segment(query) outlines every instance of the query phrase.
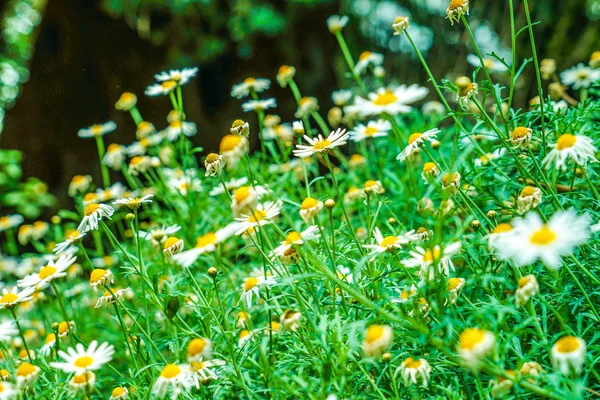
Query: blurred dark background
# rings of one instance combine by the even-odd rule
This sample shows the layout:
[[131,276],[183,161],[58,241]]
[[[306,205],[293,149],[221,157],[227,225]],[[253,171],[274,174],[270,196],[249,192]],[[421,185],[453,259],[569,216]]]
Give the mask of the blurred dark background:
[[[270,78],[273,84],[267,95],[278,98],[277,112],[285,122],[292,120],[295,107],[289,91],[279,88],[274,78],[280,64],[294,65],[298,69],[297,80],[303,94],[319,97],[323,114],[331,107],[330,93],[338,87],[351,87],[335,38],[327,30],[326,20],[329,15],[342,13],[351,17],[351,23],[344,32],[355,58],[365,49],[385,53],[388,79],[403,82],[426,82],[422,70],[405,40],[391,35],[391,21],[398,15],[411,15],[411,30],[436,76],[451,78],[474,70],[464,60],[472,51],[465,43],[464,29],[458,25],[451,27],[445,16],[446,0],[390,1],[357,0],[353,1],[303,0],[49,0],[43,3],[39,0],[41,21],[36,29],[28,67],[29,76],[12,108],[7,107],[0,147],[21,150],[25,155],[23,166],[24,176],[35,176],[47,182],[53,193],[64,201],[69,180],[76,174],[99,174],[95,141],[77,138],[77,129],[108,120],[116,121],[118,130],[105,137],[107,145],[113,142],[127,144],[135,140],[135,127],[129,115],[115,110],[114,104],[122,92],[130,91],[138,95],[138,107],[144,119],[163,129],[170,104],[167,97],[147,98],[142,93],[156,73],[172,67],[199,66],[199,76],[184,89],[184,102],[188,119],[198,124],[199,132],[193,141],[213,151],[234,118],[245,117],[254,122],[253,116],[241,113],[240,101],[229,97],[231,86],[249,76]],[[592,51],[600,49],[600,0],[531,0],[532,19],[541,23],[534,28],[540,57],[555,57],[560,70],[580,62],[587,62]],[[510,27],[507,1],[475,1],[471,2],[470,22],[482,48],[510,58]],[[523,106],[535,93],[532,65],[526,71],[516,95],[516,106]],[[518,37],[520,59],[532,56],[526,31]],[[522,1],[514,0],[517,28],[526,24]],[[16,1],[1,1],[2,11],[15,6]]]

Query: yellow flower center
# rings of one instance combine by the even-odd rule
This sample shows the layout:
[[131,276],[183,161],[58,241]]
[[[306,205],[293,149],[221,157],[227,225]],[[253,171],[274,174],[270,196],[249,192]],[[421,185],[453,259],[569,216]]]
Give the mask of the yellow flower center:
[[21,363],[17,369],[16,374],[18,376],[25,377],[35,373],[36,369],[35,366],[29,363]]
[[160,376],[167,379],[171,379],[177,377],[181,372],[181,371],[180,367],[174,364],[167,364],[163,369]]
[[369,180],[365,182],[364,187],[365,188],[370,188],[374,187],[378,185],[378,182],[374,180]]
[[57,270],[55,267],[47,265],[41,268],[39,274],[38,272],[38,277],[41,279],[45,279],[55,274]]
[[240,136],[228,134],[223,137],[220,144],[220,153],[231,151],[237,148],[241,141],[242,141],[242,137]]
[[161,83],[161,86],[163,90],[170,90],[174,89],[177,85],[177,82],[174,80],[168,80]]
[[265,211],[261,210],[255,210],[250,216],[248,220],[249,222],[254,223],[258,222],[266,218],[267,217],[267,213]]
[[293,71],[293,67],[286,65],[284,65],[280,67],[278,73],[280,75],[286,75],[292,72]]
[[131,159],[130,164],[130,165],[135,166],[142,164],[144,160],[143,157],[139,156],[135,156],[135,157]]
[[95,212],[99,209],[99,205],[97,204],[90,204],[86,206],[84,210],[84,214],[85,216],[89,216]]
[[559,150],[564,150],[564,149],[572,147],[576,142],[576,136],[571,134],[562,134],[558,139],[556,145],[556,149]]
[[248,291],[252,289],[258,285],[259,279],[257,278],[247,278],[244,284],[244,291]]
[[511,135],[512,138],[515,139],[520,139],[525,137],[529,135],[531,131],[531,129],[524,127],[518,127],[514,129]]
[[208,245],[213,244],[217,241],[217,235],[211,232],[197,238],[196,247],[197,248],[202,248]]
[[[86,180],[84,176],[80,175],[77,175],[72,178],[72,183],[76,185],[78,185],[83,184]],[[110,147],[109,145],[108,151],[110,152]]]
[[371,57],[372,53],[373,52],[368,51],[364,51],[366,52],[361,53],[359,57],[359,60],[363,61]]
[[121,148],[121,146],[117,144],[113,143],[108,146],[107,151],[109,153],[114,153],[118,152]]
[[188,355],[192,357],[197,355],[203,352],[206,346],[206,342],[204,339],[200,338],[196,338],[191,341],[188,346]]
[[195,361],[190,363],[190,368],[191,366],[192,371],[196,372],[204,368],[205,364],[202,362],[197,362]]
[[64,321],[60,323],[58,327],[58,332],[59,334],[63,334],[67,332],[68,332],[68,323]]
[[332,142],[327,139],[323,139],[318,141],[313,145],[313,149],[317,151],[320,151],[328,148],[332,143]]
[[303,240],[302,239],[302,237],[300,233],[293,231],[287,235],[285,241],[287,244],[291,244],[295,242]]
[[73,378],[73,383],[78,384],[83,384],[91,381],[93,377],[92,372],[87,372],[83,374],[75,375]]
[[398,240],[399,239],[395,236],[386,236],[382,241],[380,245],[382,247],[386,247],[394,245]]
[[394,24],[398,24],[405,21],[406,19],[407,21],[407,17],[399,16],[397,16],[394,21]]
[[460,278],[450,278],[447,283],[447,291],[452,291],[456,289],[461,285],[462,281]]
[[557,351],[561,353],[569,353],[573,352],[579,348],[580,347],[580,343],[575,336],[565,336],[557,341],[556,346],[557,344]]
[[379,93],[375,99],[372,102],[374,105],[383,106],[395,103],[398,99],[394,92],[390,90],[386,90],[385,92],[381,93]]
[[8,294],[4,294],[0,299],[0,303],[4,304],[8,304],[16,302],[19,298],[16,294],[10,293],[6,293]]
[[372,343],[378,340],[383,336],[384,332],[384,326],[378,325],[373,325],[369,327],[368,326],[365,337],[365,341],[368,343]]
[[94,284],[101,280],[106,274],[106,270],[102,269],[94,269],[91,274],[90,279],[90,283]]
[[319,202],[317,199],[310,197],[308,197],[304,199],[301,205],[301,209],[304,210],[308,210],[318,206]]
[[460,97],[464,97],[469,96],[472,90],[474,90],[475,86],[472,82],[470,82],[464,86],[459,88],[458,94]]
[[378,129],[374,127],[370,126],[365,129],[364,134],[368,136],[371,136],[377,133],[378,133]]
[[51,333],[46,336],[45,343],[48,344],[53,343],[56,339],[56,335],[53,333]]
[[211,164],[216,162],[219,161],[220,156],[218,154],[214,153],[209,153],[211,154],[208,154],[205,160],[205,161],[207,164]]
[[352,163],[360,163],[364,161],[365,159],[362,155],[358,154],[353,154],[350,158],[349,162]]
[[591,56],[590,59],[590,61],[593,61],[600,60],[600,51],[594,51]]
[[520,197],[527,197],[532,196],[536,194],[538,190],[537,188],[531,186],[527,186],[523,188],[520,194]]
[[486,68],[492,68],[494,65],[494,60],[490,58],[484,58],[484,62],[483,63]]
[[180,129],[182,126],[182,121],[178,120],[177,120],[170,123],[170,128],[176,129]]
[[112,394],[111,392],[112,397],[116,397],[121,396],[126,393],[126,389],[122,387],[118,387],[114,389],[113,388]]
[[243,186],[235,190],[233,197],[235,201],[239,204],[243,202],[250,196],[252,188],[249,186]]
[[518,287],[521,288],[522,288],[527,285],[531,281],[531,277],[525,276],[520,278],[519,277],[518,283]]
[[251,77],[244,79],[244,84],[249,85],[254,85],[256,81],[256,79],[252,77]]
[[428,162],[424,164],[422,171],[425,173],[429,173],[435,170],[436,168],[436,164],[432,162]]
[[499,233],[503,233],[512,231],[513,227],[509,224],[505,223],[501,223],[496,226],[496,228],[491,232],[495,234]]
[[533,244],[543,246],[550,244],[556,240],[557,236],[545,223],[541,228],[532,234],[529,241]]
[[103,129],[102,125],[94,125],[90,127],[90,130],[93,135],[99,135],[103,133]]
[[165,250],[175,245],[176,244],[180,241],[180,239],[176,237],[170,237],[165,241],[164,248]]
[[454,11],[464,6],[469,3],[468,2],[467,0],[451,0],[450,4],[448,8],[449,10]]
[[408,144],[411,144],[420,138],[423,135],[420,133],[415,133],[411,134],[408,140]]
[[449,173],[445,174],[442,180],[443,185],[446,187],[447,187],[454,183],[458,178],[458,174],[456,173]]
[[478,344],[482,342],[485,336],[485,331],[480,329],[474,328],[468,328],[460,335],[459,342],[459,347],[463,349],[471,350],[475,348]]
[[426,263],[433,262],[435,258],[437,261],[440,257],[440,249],[439,247],[435,247],[432,252],[432,249],[427,249],[424,254],[422,260],[424,262],[428,262]]
[[417,369],[422,365],[422,361],[421,359],[415,360],[414,358],[410,357],[403,362],[403,366],[404,368]]

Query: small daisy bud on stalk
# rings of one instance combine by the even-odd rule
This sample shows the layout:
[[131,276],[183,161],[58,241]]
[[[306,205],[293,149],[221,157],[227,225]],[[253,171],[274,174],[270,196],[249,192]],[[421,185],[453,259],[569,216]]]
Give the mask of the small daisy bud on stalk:
[[62,219],[60,216],[56,215],[55,215],[51,217],[51,223],[57,225],[61,223]]
[[388,352],[386,352],[382,354],[382,361],[386,362],[390,362],[392,359],[392,354]]
[[394,35],[400,35],[404,33],[404,31],[408,28],[409,24],[409,17],[399,16],[397,16],[394,21],[392,27],[394,31]]
[[486,215],[487,215],[488,218],[492,219],[496,218],[497,214],[498,213],[494,210],[489,210]]
[[208,268],[207,272],[210,277],[215,278],[218,274],[219,272],[217,268],[213,266],[213,267]]
[[328,210],[332,210],[335,206],[336,204],[335,200],[331,199],[327,199],[324,203],[324,205]]
[[343,114],[343,112],[341,108],[337,106],[330,109],[327,115],[328,120],[329,124],[334,128],[337,128],[340,124],[342,120]]
[[305,131],[304,126],[302,121],[294,121],[293,124],[293,132],[295,136],[302,137],[305,133]]
[[481,227],[481,222],[478,220],[476,219],[470,222],[472,223],[470,224],[473,229],[477,229]]
[[127,219],[125,220],[131,221],[135,219],[135,214],[133,213],[127,213],[125,217]]
[[122,111],[129,111],[134,107],[136,106],[137,102],[137,98],[135,94],[128,92],[124,92],[120,97],[115,106],[116,109]]

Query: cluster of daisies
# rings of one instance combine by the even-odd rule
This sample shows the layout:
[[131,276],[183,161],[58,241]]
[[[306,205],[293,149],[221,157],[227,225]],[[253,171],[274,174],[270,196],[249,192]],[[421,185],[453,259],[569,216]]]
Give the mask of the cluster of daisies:
[[[199,73],[196,67],[159,73],[144,94],[165,98],[170,109],[163,130],[144,118],[133,93],[123,93],[114,108],[130,114],[134,125],[131,144],[104,143],[118,127],[112,120],[79,130],[79,137],[96,139],[102,179],[77,174],[67,188],[75,208],[27,225],[21,215],[0,216],[2,290],[0,306],[6,315],[1,327],[0,399],[33,398],[214,398],[253,397],[362,398],[364,392],[392,398],[442,397],[452,392],[465,399],[475,395],[572,398],[598,392],[598,347],[593,329],[600,319],[595,289],[600,282],[596,244],[598,192],[594,184],[597,147],[590,115],[599,105],[581,93],[599,79],[597,52],[583,74],[568,70],[557,76],[552,60],[543,60],[535,73],[548,83],[549,98],[532,99],[528,110],[517,110],[486,88],[515,72],[515,63],[474,54],[466,61],[476,69],[474,75],[437,83],[417,48],[413,47],[430,78],[427,86],[397,83],[386,71],[385,55],[365,50],[355,60],[344,40],[347,16],[331,16],[326,25],[339,45],[349,81],[326,102],[302,93],[294,66],[284,65],[275,73],[275,81],[295,99],[297,107],[288,117],[276,114],[277,100],[268,96],[271,79],[250,77],[232,87],[231,95],[249,117],[234,120],[214,152],[198,153],[191,140],[199,129],[184,113],[183,87]],[[451,0],[446,14],[451,23],[468,27],[469,1]],[[411,42],[409,17],[398,16],[388,32]]]

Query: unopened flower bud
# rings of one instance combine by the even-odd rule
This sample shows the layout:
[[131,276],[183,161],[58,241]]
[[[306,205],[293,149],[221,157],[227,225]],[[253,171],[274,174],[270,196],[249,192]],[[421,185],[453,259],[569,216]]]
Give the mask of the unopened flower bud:
[[214,267],[210,267],[207,272],[208,272],[208,275],[214,278],[215,277],[216,277],[218,273],[218,269],[213,266]]
[[328,199],[324,202],[324,206],[328,209],[330,210],[334,208],[336,204],[336,202],[332,199]]
[[130,221],[135,219],[135,217],[134,213],[127,213],[125,217],[126,219]]

